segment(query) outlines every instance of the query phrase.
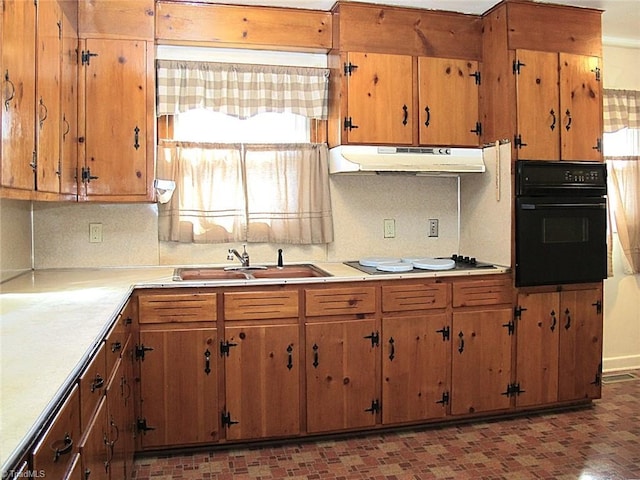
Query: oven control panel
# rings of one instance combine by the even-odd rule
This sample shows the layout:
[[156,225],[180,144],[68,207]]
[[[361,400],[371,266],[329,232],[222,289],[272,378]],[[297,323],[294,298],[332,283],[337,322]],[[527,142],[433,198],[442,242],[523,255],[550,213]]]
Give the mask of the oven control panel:
[[540,195],[559,194],[572,195],[577,194],[590,195],[606,195],[606,165],[598,162],[582,162],[517,160],[516,165],[516,194],[520,196],[525,195]]
[[599,183],[601,177],[600,170],[578,169],[565,170],[563,181],[569,183]]

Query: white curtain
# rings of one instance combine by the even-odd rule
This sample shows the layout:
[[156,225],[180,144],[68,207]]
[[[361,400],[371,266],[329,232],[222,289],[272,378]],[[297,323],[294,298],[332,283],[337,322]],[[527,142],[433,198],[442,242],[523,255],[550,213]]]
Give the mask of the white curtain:
[[264,242],[299,244],[319,244],[333,241],[332,217],[328,177],[328,150],[326,144],[221,145],[162,141],[158,149],[158,177],[176,182],[176,189],[170,201],[159,206],[159,240],[193,243]]
[[[620,241],[629,269],[629,273],[640,274],[640,144],[640,135],[629,136],[635,140],[629,147],[629,155],[605,157],[608,170],[608,192]],[[636,130],[640,129],[640,91],[618,90],[605,90],[603,96],[604,128],[605,132],[614,132],[624,128]],[[610,236],[609,247],[609,254],[611,255],[612,243]]]

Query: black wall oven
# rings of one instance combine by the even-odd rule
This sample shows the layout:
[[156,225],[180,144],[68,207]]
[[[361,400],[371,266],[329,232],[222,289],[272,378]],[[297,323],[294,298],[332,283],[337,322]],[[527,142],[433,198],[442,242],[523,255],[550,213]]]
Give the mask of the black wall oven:
[[516,161],[516,230],[515,234],[516,254],[516,287],[529,286],[597,282],[607,277],[606,218],[606,166],[602,163],[588,162]]

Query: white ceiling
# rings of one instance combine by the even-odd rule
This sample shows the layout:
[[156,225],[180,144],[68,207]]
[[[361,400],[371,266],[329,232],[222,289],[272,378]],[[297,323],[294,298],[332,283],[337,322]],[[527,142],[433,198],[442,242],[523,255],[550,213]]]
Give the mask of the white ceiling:
[[[553,3],[600,9],[604,11],[602,24],[603,28],[603,40],[604,44],[640,48],[640,0],[546,0],[547,3]],[[482,14],[496,4],[499,0],[366,0],[368,4],[372,3],[430,9],[445,10],[474,14]],[[212,3],[273,6],[326,10],[330,10],[336,0],[207,0]]]

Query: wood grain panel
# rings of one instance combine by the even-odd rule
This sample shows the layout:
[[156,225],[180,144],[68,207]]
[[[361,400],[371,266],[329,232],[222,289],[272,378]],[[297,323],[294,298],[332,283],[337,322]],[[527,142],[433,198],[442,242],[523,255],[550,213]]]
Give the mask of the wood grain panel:
[[111,0],[107,1],[79,0],[79,34],[81,39],[90,37],[139,39],[152,41],[154,37],[154,0]]
[[364,51],[374,53],[388,53],[477,60],[481,60],[481,17],[450,12],[403,8],[366,4],[342,3],[338,5],[339,37],[339,45],[335,44],[333,48],[338,48],[342,51]]
[[103,344],[89,365],[79,379],[80,411],[80,424],[82,433],[84,434],[89,424],[91,418],[97,408],[99,401],[104,397],[108,379],[106,367],[107,367],[105,347]]
[[190,294],[147,295],[139,295],[139,323],[175,323],[188,322],[215,321],[217,317],[216,312],[216,293],[204,293]]
[[402,285],[391,285],[382,287],[382,312],[403,311],[411,311],[425,309],[446,308],[449,296],[449,284],[412,284]]
[[224,293],[224,320],[270,319],[275,318],[285,318],[298,317],[299,313],[298,308],[298,290],[282,291],[240,292],[228,292]]
[[579,8],[558,5],[540,4],[533,2],[511,2],[507,2],[508,17],[508,40],[510,49],[525,49],[572,53],[602,57],[602,36],[601,19],[602,11],[593,9]]
[[309,289],[305,290],[306,304],[306,315],[311,316],[375,313],[376,303],[375,287],[357,287],[319,289],[315,290]]
[[487,279],[465,282],[455,282],[453,285],[453,299],[452,301],[453,307],[478,306],[511,303],[512,299],[511,283],[509,279]]
[[156,37],[157,43],[207,45],[213,45],[229,47],[280,48],[288,50],[327,52],[332,46],[332,21],[330,12],[296,9],[223,5],[178,3],[157,1]]

